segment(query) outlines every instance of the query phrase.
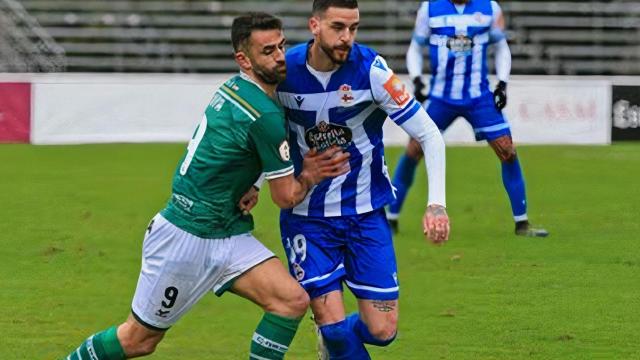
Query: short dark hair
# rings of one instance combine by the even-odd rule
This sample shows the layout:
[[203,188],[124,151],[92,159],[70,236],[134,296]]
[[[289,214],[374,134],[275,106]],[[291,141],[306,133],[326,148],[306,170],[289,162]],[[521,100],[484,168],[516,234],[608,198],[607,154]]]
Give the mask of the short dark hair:
[[282,21],[278,18],[265,12],[250,12],[237,17],[233,21],[231,31],[231,37],[233,48],[235,52],[246,46],[251,34],[255,30],[283,30]]
[[312,15],[318,15],[325,12],[328,8],[332,7],[352,9],[358,9],[358,4],[357,0],[314,0],[312,10]]

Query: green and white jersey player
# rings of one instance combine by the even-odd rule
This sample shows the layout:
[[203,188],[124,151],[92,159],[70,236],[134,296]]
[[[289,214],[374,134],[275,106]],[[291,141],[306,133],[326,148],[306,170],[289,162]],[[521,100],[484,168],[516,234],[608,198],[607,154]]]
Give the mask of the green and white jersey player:
[[256,193],[249,190],[262,174],[268,181],[273,201],[281,208],[293,207],[304,199],[309,189],[324,179],[345,174],[348,168],[348,155],[336,147],[318,155],[314,150],[305,158],[303,169],[296,178],[289,154],[283,111],[273,99],[275,88],[286,76],[282,25],[279,19],[265,13],[251,13],[235,19],[232,26],[232,43],[241,73],[225,82],[215,93],[174,175],[171,199],[165,209],[155,216],[147,229],[143,243],[142,266],[129,317],[124,323],[91,336],[69,355],[66,359],[118,360],[147,355],[153,352],[167,330],[205,294],[212,291],[219,295],[228,290],[261,306],[266,312],[251,337],[249,359],[283,359],[309,303],[308,296],[274,255],[252,235],[253,219],[247,211],[256,203]]

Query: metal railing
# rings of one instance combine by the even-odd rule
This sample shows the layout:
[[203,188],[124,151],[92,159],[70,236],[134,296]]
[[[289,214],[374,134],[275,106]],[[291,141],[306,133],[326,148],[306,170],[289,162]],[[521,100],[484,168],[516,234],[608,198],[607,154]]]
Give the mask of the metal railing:
[[23,7],[20,3],[14,0],[0,0],[0,71],[7,72],[61,72],[66,70],[66,59],[64,49],[58,45],[55,41]]

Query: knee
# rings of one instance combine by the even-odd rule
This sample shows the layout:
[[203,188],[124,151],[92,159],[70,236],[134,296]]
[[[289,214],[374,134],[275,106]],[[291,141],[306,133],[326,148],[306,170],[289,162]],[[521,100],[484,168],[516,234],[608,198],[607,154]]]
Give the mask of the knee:
[[296,291],[292,291],[289,295],[285,302],[286,310],[292,317],[302,317],[306,312],[309,306],[310,301],[309,296],[303,288],[298,287]]
[[503,136],[489,143],[502,163],[511,163],[515,161],[517,156],[515,147],[510,137],[508,136]]
[[421,146],[416,140],[412,139],[411,139],[406,149],[406,155],[412,159],[416,161],[418,161],[422,158],[423,154]]
[[382,346],[386,346],[394,341],[397,333],[397,317],[390,317],[386,321],[373,324],[367,326],[368,330],[371,335],[376,341],[375,345]]
[[500,159],[501,162],[508,163],[512,163],[516,160],[517,156],[516,152],[514,147],[513,146],[508,149],[507,149],[502,153],[498,155]]

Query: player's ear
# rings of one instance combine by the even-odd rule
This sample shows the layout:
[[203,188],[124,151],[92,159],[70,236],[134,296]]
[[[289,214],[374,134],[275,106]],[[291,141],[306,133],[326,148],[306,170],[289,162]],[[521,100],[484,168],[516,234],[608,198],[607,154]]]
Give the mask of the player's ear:
[[250,59],[244,51],[245,50],[238,50],[234,55],[235,60],[238,65],[239,65],[241,69],[248,71],[252,69],[252,64]]
[[308,24],[310,32],[315,36],[319,34],[320,23],[320,19],[318,17],[314,16],[312,16],[309,20]]

